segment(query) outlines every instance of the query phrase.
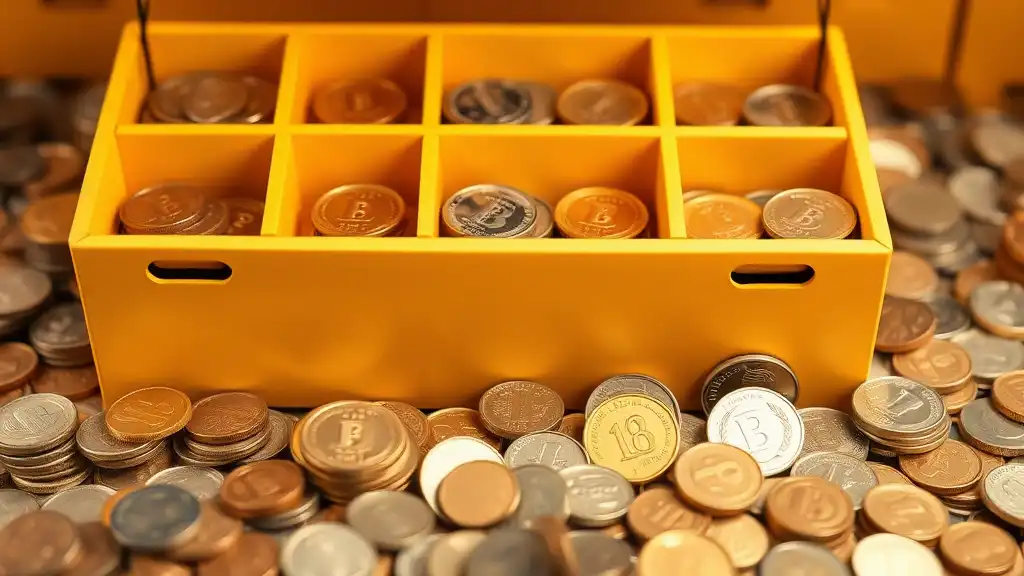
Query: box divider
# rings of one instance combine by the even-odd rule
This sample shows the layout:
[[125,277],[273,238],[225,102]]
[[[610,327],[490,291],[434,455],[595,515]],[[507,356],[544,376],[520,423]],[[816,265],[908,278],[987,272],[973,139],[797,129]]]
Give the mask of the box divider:
[[442,199],[439,147],[439,136],[429,128],[422,141],[421,158],[419,200],[417,228],[416,237],[421,238],[435,238],[439,236],[439,217]]
[[293,226],[294,220],[292,216],[298,209],[299,200],[292,153],[291,135],[286,134],[278,134],[275,139],[266,194],[264,216],[260,236],[290,236],[294,234]]
[[683,209],[681,177],[676,138],[669,136],[661,136],[660,141],[660,156],[657,192],[656,198],[659,227],[658,238],[686,238],[685,219]]
[[300,81],[300,61],[302,53],[302,43],[305,37],[301,32],[287,35],[278,89],[277,104],[273,123],[275,127],[286,127],[291,125],[293,113],[297,105],[303,105],[295,103],[296,91]]
[[667,38],[665,34],[654,34],[651,39],[651,72],[653,89],[650,95],[652,99],[652,108],[655,113],[656,124],[661,127],[670,128],[675,126],[675,119],[673,91]]
[[443,59],[444,41],[442,33],[435,28],[428,36],[424,84],[423,105],[423,117],[421,121],[424,126],[438,126],[441,121],[441,111],[443,95]]

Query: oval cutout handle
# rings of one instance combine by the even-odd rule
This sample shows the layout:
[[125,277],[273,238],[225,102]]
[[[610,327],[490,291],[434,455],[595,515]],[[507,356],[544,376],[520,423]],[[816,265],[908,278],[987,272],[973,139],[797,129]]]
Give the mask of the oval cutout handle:
[[738,286],[799,286],[806,285],[815,277],[815,270],[810,265],[779,265],[757,264],[755,265],[741,265],[731,272],[731,279]]
[[146,266],[151,279],[163,282],[195,281],[210,282],[225,282],[230,278],[233,272],[230,266],[223,262],[217,261],[155,261]]

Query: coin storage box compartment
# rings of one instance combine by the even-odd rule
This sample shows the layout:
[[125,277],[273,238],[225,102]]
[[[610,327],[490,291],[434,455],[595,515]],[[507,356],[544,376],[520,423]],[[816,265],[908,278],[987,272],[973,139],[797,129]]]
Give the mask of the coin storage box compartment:
[[[195,70],[239,70],[279,77],[277,112],[269,125],[182,125],[134,123],[147,86],[136,26],[129,25],[122,38],[74,224],[71,245],[105,404],[146,385],[172,385],[196,396],[232,389],[252,390],[276,406],[309,406],[341,398],[400,399],[424,408],[475,404],[483,391],[498,381],[529,378],[555,388],[571,408],[580,408],[595,384],[615,374],[641,371],[670,385],[686,409],[698,408],[703,378],[721,360],[744,353],[766,353],[784,359],[800,379],[799,405],[842,406],[869,371],[891,245],[845,43],[839,30],[830,35],[823,86],[835,112],[836,125],[816,128],[676,127],[672,104],[674,79],[699,77],[753,84],[784,81],[810,82],[817,28],[761,28],[449,25],[153,24],[150,28],[158,77]],[[576,188],[611,185],[637,195],[650,211],[649,238],[615,240],[554,238],[504,239],[442,237],[439,219],[445,199],[462,186],[487,183],[514,185],[553,204]],[[641,88],[650,98],[649,126],[447,125],[440,118],[445,90],[476,77],[531,79],[558,89],[588,78],[618,78]],[[687,238],[682,191],[707,186],[734,194],[796,186],[819,186],[846,197],[858,211],[860,236],[842,240],[704,240]],[[168,181],[235,183],[267,201],[260,236],[150,236],[116,234],[119,205],[137,189]],[[401,194],[415,220],[400,237],[313,237],[309,211],[316,198],[334,187],[355,183],[388,185]],[[386,76],[406,89],[411,108],[422,102],[423,112],[395,125],[310,124],[309,95],[318,85],[350,75]],[[160,277],[150,272],[153,262],[227,267],[224,276]],[[783,284],[748,273],[738,284],[733,273],[797,269],[810,274]],[[744,58],[764,61],[762,68],[743,66]]]

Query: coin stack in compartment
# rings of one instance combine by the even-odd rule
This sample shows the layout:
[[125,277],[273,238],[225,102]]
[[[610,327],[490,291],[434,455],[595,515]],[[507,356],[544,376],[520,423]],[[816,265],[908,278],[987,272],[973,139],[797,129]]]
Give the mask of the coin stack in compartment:
[[83,483],[89,478],[91,471],[89,461],[80,455],[76,449],[75,434],[78,427],[77,409],[70,400],[55,394],[31,394],[14,400],[0,409],[0,461],[6,469],[15,485],[26,492],[39,495],[53,494]]
[[31,344],[48,365],[61,367],[83,366],[92,363],[92,352],[81,303],[71,302],[58,305],[48,310],[32,323],[29,334]]
[[[127,199],[121,206],[119,213],[122,229],[126,234],[175,235],[259,235],[264,211],[264,203],[246,196],[236,189],[190,184],[159,184],[139,191]],[[165,205],[175,205],[178,210],[167,210]]]
[[256,395],[239,392],[230,392],[213,395],[197,402],[193,407],[191,417],[182,434],[174,438],[174,449],[180,462],[191,465],[215,467],[227,465],[244,459],[254,454],[267,445],[271,438],[270,413],[266,403]]
[[169,78],[160,82],[154,91],[149,94],[140,113],[139,121],[145,123],[249,124],[270,122],[273,117],[277,94],[277,86],[253,75],[224,72],[195,72]]
[[415,230],[416,222],[415,211],[409,211],[405,201],[399,193],[386,186],[371,184],[352,184],[333,188],[318,198],[313,207],[311,217],[315,236],[361,236],[368,237],[401,236],[410,230]]
[[[854,392],[852,418],[858,428],[876,444],[892,455],[919,454],[934,450],[946,440],[951,422],[940,395],[926,386],[904,378],[893,377],[875,380]],[[940,408],[932,411],[932,417],[913,426],[902,426],[886,418],[885,413],[879,412],[878,401],[886,398],[905,403],[906,410],[923,410],[927,408]]]

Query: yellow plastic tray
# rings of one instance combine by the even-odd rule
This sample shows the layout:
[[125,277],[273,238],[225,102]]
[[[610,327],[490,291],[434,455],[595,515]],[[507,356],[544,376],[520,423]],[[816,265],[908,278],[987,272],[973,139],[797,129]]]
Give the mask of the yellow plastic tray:
[[[675,127],[671,86],[686,79],[724,80],[752,87],[773,82],[811,84],[819,32],[813,27],[772,28],[425,25],[237,25],[156,23],[150,30],[157,78],[198,69],[248,71],[280,82],[273,125],[150,125],[134,123],[146,87],[136,28],[129,25],[122,38],[70,241],[106,403],[139,386],[170,384],[193,393],[242,388],[262,393],[272,405],[311,405],[342,397],[399,398],[427,407],[473,403],[489,385],[510,378],[536,379],[561,391],[570,406],[580,407],[595,384],[615,373],[645,372],[664,380],[690,409],[699,407],[700,386],[707,371],[728,356],[751,352],[770,353],[790,363],[802,383],[801,405],[841,405],[868,372],[891,245],[843,35],[832,31],[823,90],[835,109],[835,126],[817,128]],[[596,185],[616,186],[638,194],[651,209],[656,240],[474,239],[437,237],[441,201],[462,186],[500,181],[555,202],[574,188]],[[560,89],[587,77],[612,77],[635,83],[652,97],[653,125],[629,127],[442,125],[442,93],[462,81],[483,76],[539,80]],[[860,240],[687,240],[681,198],[684,188],[716,188],[733,193],[804,186],[833,190],[852,202],[860,216]],[[143,187],[166,181],[237,182],[267,195],[261,237],[116,236],[118,207],[127,196]],[[335,185],[371,181],[396,188],[419,213],[413,238],[313,238],[308,213],[315,198]],[[374,126],[306,124],[310,90],[335,78],[386,76],[400,83],[423,113],[421,123]],[[816,274],[804,285],[737,285],[730,273],[747,265],[808,265]],[[227,281],[161,281],[147,271],[158,261],[224,262],[233,270]]]

